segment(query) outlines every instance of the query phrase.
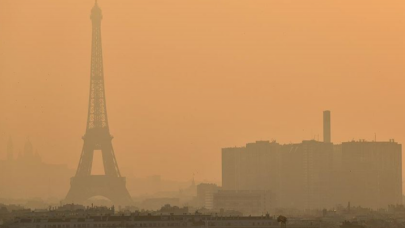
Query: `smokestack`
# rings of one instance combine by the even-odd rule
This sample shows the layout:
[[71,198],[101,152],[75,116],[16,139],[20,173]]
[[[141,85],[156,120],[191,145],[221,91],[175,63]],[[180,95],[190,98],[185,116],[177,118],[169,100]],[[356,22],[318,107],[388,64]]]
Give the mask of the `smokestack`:
[[328,143],[332,142],[331,141],[331,119],[330,112],[331,111],[327,110],[323,112],[323,142]]

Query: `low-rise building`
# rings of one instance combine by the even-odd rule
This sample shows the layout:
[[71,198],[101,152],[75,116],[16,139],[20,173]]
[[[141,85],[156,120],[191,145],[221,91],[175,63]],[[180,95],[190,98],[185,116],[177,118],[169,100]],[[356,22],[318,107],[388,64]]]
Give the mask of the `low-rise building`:
[[[5,225],[9,228],[78,228],[101,227],[113,227],[117,228],[122,227],[146,227],[153,228],[157,227],[162,228],[162,227],[181,228],[187,227],[204,228],[210,227],[221,228],[232,228],[236,227],[251,228],[279,228],[280,226],[275,217],[265,216],[233,217],[223,217],[211,215],[191,214],[193,215],[160,215],[156,216],[152,215],[141,215],[133,214],[131,215],[120,215],[73,217],[45,218],[37,217],[29,217],[17,218],[11,223]],[[293,220],[288,223],[288,227],[297,228],[320,228],[320,222],[312,220]]]
[[199,205],[197,206],[210,210],[214,208],[214,194],[219,191],[217,190],[219,189],[217,185],[216,184],[208,183],[202,183],[198,185],[197,186],[197,200]]
[[217,210],[239,211],[245,215],[262,215],[268,213],[273,209],[274,203],[274,194],[270,191],[253,190],[239,191],[225,190],[221,190],[214,194],[214,209]]

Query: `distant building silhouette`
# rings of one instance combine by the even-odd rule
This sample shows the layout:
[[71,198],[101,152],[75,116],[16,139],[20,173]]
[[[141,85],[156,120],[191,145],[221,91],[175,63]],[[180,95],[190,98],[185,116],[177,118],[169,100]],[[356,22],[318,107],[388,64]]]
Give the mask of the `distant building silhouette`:
[[222,149],[222,186],[223,190],[270,190],[276,193],[281,193],[281,164],[282,146],[276,142],[262,141],[258,141],[255,143],[249,143],[244,147],[226,148]]
[[391,204],[402,204],[402,146],[392,140],[388,142],[368,142],[364,141],[355,141],[342,143],[341,151],[342,161],[342,182],[344,193],[344,200],[349,201],[353,205],[360,205],[364,207],[377,208],[384,208]]
[[192,202],[195,198],[197,194],[197,187],[195,182],[194,175],[193,177],[190,186],[186,187],[188,188],[180,189],[179,192],[179,196],[180,200],[184,203],[192,203]]
[[274,210],[274,195],[271,191],[259,190],[246,190],[242,191],[228,190],[220,190],[214,194],[214,209],[218,211],[219,210],[239,211],[245,215],[262,215]]
[[7,153],[7,160],[0,160],[0,198],[7,198],[11,199],[22,198],[30,198],[47,196],[48,197],[62,197],[65,193],[66,189],[68,186],[68,179],[74,171],[69,169],[66,165],[44,163],[38,153],[35,149],[31,141],[27,139],[25,143],[22,147],[23,149],[17,158],[14,158],[13,153],[15,147],[10,137],[7,143],[6,149]]
[[39,162],[41,161],[41,157],[39,155],[37,150],[34,154],[34,149],[32,144],[30,140],[28,138],[25,144],[23,152],[21,156],[18,158],[24,160],[28,162]]
[[247,144],[246,147],[238,148],[226,148],[222,150],[223,177],[223,190],[270,190],[275,196],[272,202],[272,208],[280,206],[310,209],[322,208],[329,205],[331,190],[324,187],[329,186],[333,179],[330,179],[331,171],[333,145],[331,144],[311,140],[296,144],[281,145],[277,142],[261,141]]
[[279,206],[292,207],[307,209],[318,209],[333,206],[332,197],[334,193],[332,188],[334,179],[332,177],[333,172],[331,168],[333,162],[332,158],[333,146],[331,143],[325,143],[312,140],[311,140],[296,144],[283,145],[282,154],[280,175],[281,177],[281,184],[279,198]]
[[311,140],[300,143],[282,145],[276,142],[260,141],[253,143],[248,143],[245,147],[227,148],[222,149],[222,180],[223,190],[243,191],[248,190],[269,190],[275,194],[274,207],[285,207],[303,209],[316,209],[329,208],[340,204],[344,205],[349,201],[354,205],[373,208],[384,208],[391,204],[402,204],[402,170],[401,145],[391,140],[387,142],[372,142],[360,141],[347,142],[337,145],[332,144],[330,138],[330,111],[325,111],[324,116],[324,142]]
[[198,206],[201,207],[208,209],[213,209],[214,207],[214,194],[218,192],[219,188],[216,184],[208,183],[202,183],[198,185],[197,186],[197,198]]

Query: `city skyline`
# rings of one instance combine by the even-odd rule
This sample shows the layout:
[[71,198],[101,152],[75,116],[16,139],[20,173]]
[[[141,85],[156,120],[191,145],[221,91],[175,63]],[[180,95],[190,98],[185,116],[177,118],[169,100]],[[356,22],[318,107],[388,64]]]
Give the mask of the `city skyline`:
[[[248,142],[274,139],[282,143],[300,142],[304,139],[322,139],[322,110],[332,110],[332,143],[362,139],[384,141],[394,138],[399,144],[405,141],[403,129],[405,112],[401,99],[405,94],[402,88],[405,70],[400,68],[405,60],[403,38],[405,26],[399,14],[405,6],[401,1],[388,1],[382,5],[372,0],[362,9],[363,0],[353,6],[342,3],[324,3],[313,1],[318,8],[298,3],[292,7],[285,3],[267,3],[263,1],[258,5],[226,1],[218,4],[207,18],[204,13],[214,5],[213,1],[190,3],[181,0],[175,4],[161,2],[154,9],[152,3],[124,1],[118,4],[101,0],[103,10],[108,19],[103,21],[103,48],[107,53],[105,61],[109,113],[117,158],[126,175],[150,176],[158,174],[178,180],[190,179],[194,172],[199,180],[220,181],[220,148],[232,146],[241,146]],[[2,53],[0,57],[0,100],[4,107],[0,115],[0,144],[5,149],[10,135],[13,139],[16,151],[29,135],[45,161],[59,164],[62,159],[70,168],[77,168],[85,122],[90,49],[89,10],[94,2],[81,3],[77,1],[58,3],[42,0],[37,4],[29,2],[4,1],[0,3],[0,32],[6,36],[0,37]],[[241,16],[240,22],[227,19],[227,14]],[[5,150],[1,149],[0,156],[6,158]]]

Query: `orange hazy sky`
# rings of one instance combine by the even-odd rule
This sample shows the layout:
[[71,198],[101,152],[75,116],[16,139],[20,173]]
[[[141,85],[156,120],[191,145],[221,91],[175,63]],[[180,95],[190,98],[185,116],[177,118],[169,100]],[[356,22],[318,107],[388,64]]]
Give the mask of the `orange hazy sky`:
[[[189,180],[195,172],[197,180],[221,181],[221,147],[242,146],[248,142],[274,139],[282,143],[299,142],[305,139],[322,138],[322,110],[332,110],[332,139],[335,143],[355,139],[374,139],[387,141],[392,138],[405,144],[405,0],[357,0],[353,1],[331,0],[150,0],[99,0],[103,13],[102,31],[107,104],[110,128],[119,165],[125,175],[145,176],[159,174],[168,179]],[[65,163],[76,169],[82,146],[81,136],[85,134],[90,70],[91,32],[90,10],[94,4],[94,0],[0,0],[0,158],[4,159],[7,139],[11,135],[18,153],[28,136],[46,162]]]

